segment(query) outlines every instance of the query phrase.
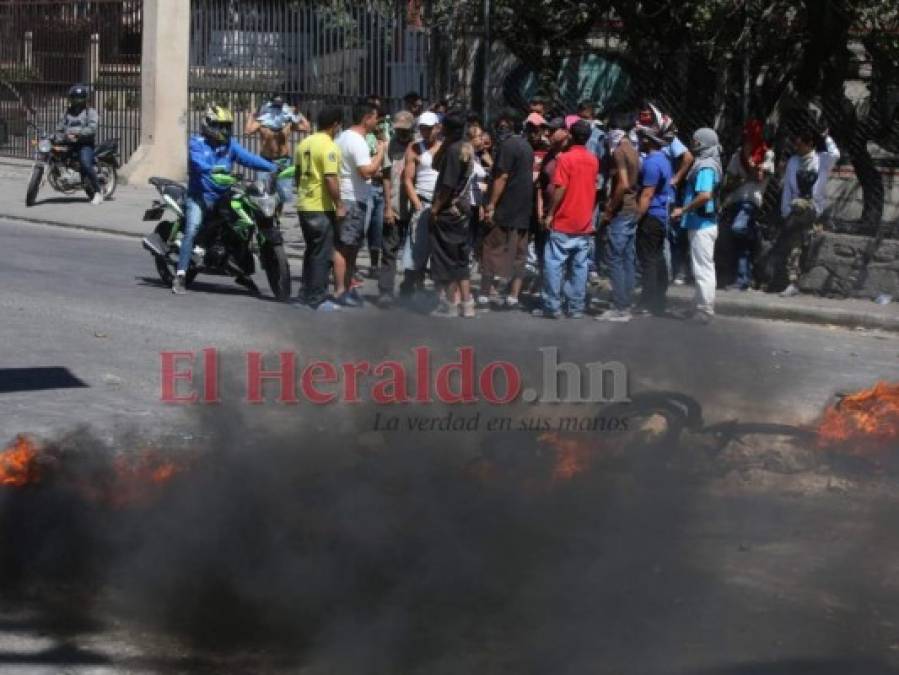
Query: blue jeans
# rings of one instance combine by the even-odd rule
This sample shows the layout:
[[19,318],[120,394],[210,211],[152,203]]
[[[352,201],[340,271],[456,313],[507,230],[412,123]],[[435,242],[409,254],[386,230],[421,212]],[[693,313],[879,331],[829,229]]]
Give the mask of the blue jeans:
[[635,285],[636,271],[636,231],[637,223],[635,214],[625,214],[616,216],[609,225],[606,244],[606,258],[608,262],[613,304],[617,310],[625,310],[631,306],[632,293]]
[[87,179],[88,183],[94,192],[99,192],[100,188],[97,177],[94,163],[95,157],[94,146],[91,144],[80,144],[75,146],[74,150],[78,155],[82,177]]
[[563,282],[563,276],[568,276],[565,280],[565,292],[569,313],[583,313],[585,306],[592,235],[570,235],[554,231],[549,234],[545,248],[542,301],[544,311],[553,314],[561,314],[561,302]]
[[751,202],[741,202],[738,206],[731,225],[731,230],[733,237],[734,252],[736,259],[736,282],[741,287],[749,287],[752,282],[752,255],[756,239],[756,218],[757,206]]
[[202,198],[196,198],[188,195],[185,200],[185,213],[183,237],[181,242],[178,265],[178,272],[186,272],[189,267],[194,246],[195,239],[202,225],[205,212],[205,206]]
[[687,233],[677,222],[673,223],[668,221],[664,252],[667,271],[670,281],[679,276],[686,277],[689,271],[688,257],[690,248]]
[[371,190],[369,202],[369,220],[367,230],[367,241],[369,251],[380,251],[383,247],[383,231],[385,202],[383,185],[373,184]]

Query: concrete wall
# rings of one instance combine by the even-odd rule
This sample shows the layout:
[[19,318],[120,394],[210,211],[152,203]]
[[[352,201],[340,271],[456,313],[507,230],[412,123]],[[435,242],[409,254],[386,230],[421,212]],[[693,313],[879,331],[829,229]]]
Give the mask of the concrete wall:
[[187,172],[189,44],[190,22],[190,0],[144,0],[142,70],[142,119],[141,144],[122,171],[123,179],[133,183],[142,183],[152,176],[161,176],[183,180]]

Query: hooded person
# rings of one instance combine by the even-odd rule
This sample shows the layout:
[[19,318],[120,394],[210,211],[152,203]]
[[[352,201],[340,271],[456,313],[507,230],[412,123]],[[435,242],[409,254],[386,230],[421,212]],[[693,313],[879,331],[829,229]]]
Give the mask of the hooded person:
[[691,146],[695,159],[686,177],[684,206],[673,210],[671,216],[674,221],[680,220],[681,228],[687,231],[690,249],[690,258],[696,283],[695,299],[695,317],[706,322],[714,315],[716,276],[714,254],[718,231],[716,197],[721,183],[723,172],[720,156],[721,150],[716,132],[709,128],[701,128],[694,133]]
[[753,254],[757,238],[756,217],[761,208],[769,177],[774,174],[774,154],[765,141],[763,123],[757,119],[749,119],[743,128],[741,147],[731,158],[726,168],[722,201],[722,212],[729,223],[729,246],[724,247],[725,258],[724,273],[736,282],[736,286],[741,290],[749,290],[753,280]]

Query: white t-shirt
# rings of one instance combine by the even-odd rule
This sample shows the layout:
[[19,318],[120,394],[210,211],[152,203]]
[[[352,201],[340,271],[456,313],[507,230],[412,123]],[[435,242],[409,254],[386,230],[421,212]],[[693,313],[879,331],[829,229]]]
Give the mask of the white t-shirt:
[[341,152],[341,164],[339,177],[341,200],[345,202],[349,201],[366,202],[370,196],[371,184],[370,179],[363,179],[359,172],[359,168],[363,168],[371,164],[372,158],[368,143],[364,137],[351,129],[347,129],[337,138],[336,142]]

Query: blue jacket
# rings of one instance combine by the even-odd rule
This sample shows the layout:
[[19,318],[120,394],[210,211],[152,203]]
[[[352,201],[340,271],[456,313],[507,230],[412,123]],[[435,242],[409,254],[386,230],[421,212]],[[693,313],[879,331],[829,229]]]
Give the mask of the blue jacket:
[[232,137],[226,145],[212,146],[201,136],[192,136],[189,142],[189,194],[195,199],[203,199],[207,207],[211,206],[227,192],[228,188],[220,187],[213,182],[211,175],[213,167],[223,167],[228,173],[232,170],[234,162],[251,169],[268,172],[274,172],[278,170],[275,164],[246,150]]

